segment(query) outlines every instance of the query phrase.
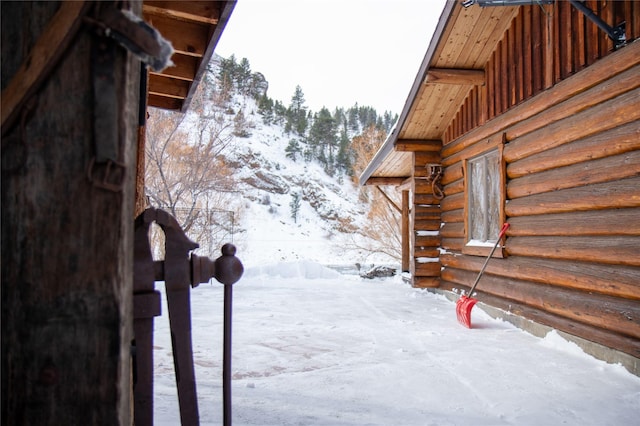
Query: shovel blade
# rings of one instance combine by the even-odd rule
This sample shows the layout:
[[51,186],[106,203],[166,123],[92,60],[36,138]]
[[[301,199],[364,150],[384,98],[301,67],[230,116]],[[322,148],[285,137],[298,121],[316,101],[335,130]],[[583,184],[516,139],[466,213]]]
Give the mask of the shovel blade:
[[476,299],[462,295],[458,300],[456,304],[456,312],[458,321],[467,328],[471,328],[471,313],[473,306],[477,303]]

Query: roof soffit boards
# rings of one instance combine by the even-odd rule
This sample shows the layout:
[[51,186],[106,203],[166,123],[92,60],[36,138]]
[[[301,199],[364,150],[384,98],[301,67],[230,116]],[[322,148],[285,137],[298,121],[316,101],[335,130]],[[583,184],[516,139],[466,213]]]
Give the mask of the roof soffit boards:
[[452,120],[474,84],[481,82],[479,75],[484,73],[484,68],[496,46],[502,38],[519,10],[518,6],[487,8],[482,8],[477,5],[466,9],[462,7],[459,0],[448,0],[445,6],[406,103],[395,128],[361,175],[360,181],[364,184],[372,177],[408,177],[411,173],[411,152],[396,152],[395,145],[400,140],[440,140],[447,127]]
[[150,72],[148,86],[148,106],[173,110],[186,111],[218,41],[235,6],[236,0],[224,1],[160,1],[144,0],[143,5],[143,18],[160,32],[163,37],[171,42],[175,52],[171,58],[175,66],[169,67],[160,73]]

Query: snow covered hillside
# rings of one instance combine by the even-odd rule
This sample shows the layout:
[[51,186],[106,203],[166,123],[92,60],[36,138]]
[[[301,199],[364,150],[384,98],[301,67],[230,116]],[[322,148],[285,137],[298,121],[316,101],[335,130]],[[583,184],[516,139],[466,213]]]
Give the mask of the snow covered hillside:
[[[240,213],[242,232],[234,237],[241,258],[250,265],[265,262],[297,260],[301,259],[330,261],[335,263],[362,262],[367,253],[344,253],[344,246],[353,232],[366,218],[368,206],[359,201],[358,188],[348,179],[338,180],[327,175],[319,164],[313,162],[307,163],[302,160],[294,161],[284,155],[289,138],[280,127],[263,125],[257,117],[251,136],[237,142],[231,160],[237,165],[235,176],[239,179],[243,206]],[[295,195],[299,196],[299,210],[293,219],[292,205]]]
[[[238,212],[238,225],[229,237],[238,248],[238,255],[248,267],[278,261],[293,261],[302,259],[348,265],[363,264],[396,263],[395,259],[382,255],[374,255],[366,250],[353,248],[367,246],[366,238],[357,233],[367,219],[369,205],[362,201],[361,191],[348,175],[338,170],[331,176],[326,172],[326,168],[314,159],[305,159],[301,153],[295,156],[287,155],[287,148],[292,140],[300,140],[301,136],[290,130],[286,131],[283,123],[265,124],[257,98],[239,93],[236,89],[224,107],[225,119],[232,123],[240,115],[243,119],[241,136],[234,136],[233,142],[222,154],[225,164],[232,168],[237,192],[232,201]],[[208,81],[216,81],[216,76],[219,71],[221,58],[217,58],[209,74]],[[362,130],[350,128],[349,138]],[[261,85],[269,84],[261,80]]]

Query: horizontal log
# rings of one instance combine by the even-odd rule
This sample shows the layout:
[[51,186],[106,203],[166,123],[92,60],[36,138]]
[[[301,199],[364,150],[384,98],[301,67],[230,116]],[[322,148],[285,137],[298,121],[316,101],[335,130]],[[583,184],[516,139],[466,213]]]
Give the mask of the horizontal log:
[[396,151],[409,152],[436,152],[439,154],[442,147],[442,140],[418,140],[398,139],[394,145]]
[[414,248],[412,255],[413,258],[438,258],[440,255],[440,251],[438,247],[427,247],[419,246]]
[[443,212],[441,218],[444,223],[463,222],[464,220],[464,210],[462,209],[458,209],[456,210],[452,210],[445,212]]
[[[637,104],[640,96],[640,88],[637,88],[592,108],[588,109],[554,122],[517,138],[513,139],[505,146],[504,153],[505,160],[510,163],[582,138],[632,122],[640,119],[640,109]],[[552,117],[547,117],[548,122]]]
[[636,176],[640,176],[640,149],[613,156],[567,166],[521,177],[510,180],[507,186],[507,198],[512,199],[535,194],[569,188],[618,180]]
[[512,217],[508,221],[511,225],[508,232],[508,236],[595,236],[618,235],[640,235],[640,208],[627,208],[623,209],[600,210],[581,212],[573,212],[543,215]]
[[483,69],[462,69],[440,68],[430,68],[428,71],[424,81],[425,84],[451,84],[460,85],[481,86],[485,84],[485,73]]
[[464,193],[452,194],[454,195],[446,196],[441,202],[441,208],[443,212],[453,210],[459,209],[463,209],[465,201],[464,197]]
[[442,185],[447,185],[455,181],[459,180],[463,178],[463,169],[462,162],[458,161],[457,163],[452,164],[448,166],[443,168],[443,175],[441,181]]
[[[478,294],[476,298],[483,301],[483,294],[486,293],[525,305],[578,322],[591,325],[635,338],[640,338],[640,304],[635,300],[630,300],[599,294],[585,293],[573,290],[502,277],[488,275],[482,277],[477,288]],[[442,279],[470,287],[477,275],[472,272],[449,268],[442,272]]]
[[[640,86],[640,81],[637,77],[640,72],[640,64],[631,68],[559,104],[515,125],[507,131],[507,139],[511,141],[521,137],[530,139],[537,131],[549,126],[565,127],[559,122],[573,122],[572,117],[580,120],[581,116],[588,117],[605,118],[597,116],[600,109],[615,109],[616,102],[624,103],[623,99],[627,97]],[[583,128],[600,127],[597,122],[592,122],[584,121]],[[620,122],[628,122],[633,120],[624,120]],[[617,118],[624,119],[622,116]]]
[[[442,156],[446,160],[443,164],[449,165],[448,159],[458,152],[482,139],[489,138],[502,133],[505,129],[510,128],[511,139],[527,133],[531,130],[523,124],[520,131],[514,132],[515,125],[522,122],[524,117],[529,117],[537,115],[568,99],[603,82],[603,75],[611,78],[631,68],[640,61],[640,44],[632,43],[622,49],[618,50],[580,71],[571,77],[564,80],[546,90],[543,96],[536,96],[510,109],[504,113],[488,122],[484,125],[476,128],[443,147]],[[544,122],[535,127],[545,126]]]
[[418,248],[428,248],[439,247],[442,238],[438,235],[414,235],[413,243],[413,247],[417,249]]
[[439,287],[440,283],[440,277],[412,277],[412,287],[417,288],[435,288]]
[[418,171],[426,173],[428,172],[426,165],[433,164],[441,164],[441,157],[440,152],[428,152],[415,152],[413,155],[413,167],[416,171],[416,176],[418,173]]
[[438,218],[438,220],[414,220],[413,225],[414,231],[439,231],[441,226],[441,222]]
[[399,186],[404,182],[405,178],[401,177],[370,177],[365,183],[365,185],[370,186]]
[[[638,112],[634,105],[634,98],[637,99],[640,82],[637,78],[637,74],[640,70],[639,66],[626,71],[599,86],[593,88],[549,109],[542,111],[537,115],[532,115],[508,128],[506,134],[507,140],[511,141],[505,148],[505,158],[509,163],[572,141],[619,125],[637,120]],[[443,165],[449,166],[463,159],[477,155],[498,145],[503,136],[503,133],[495,133],[488,137],[466,145],[464,149],[450,155],[443,148]],[[611,114],[615,117],[610,119]]]
[[585,138],[539,153],[509,164],[507,168],[507,175],[511,179],[581,162],[610,156],[640,149],[640,125],[636,122],[632,122],[614,129]]
[[436,206],[440,205],[441,201],[441,200],[437,199],[433,194],[415,194],[415,192],[413,197],[414,201],[414,205],[431,206]]
[[[538,194],[509,201],[504,208],[508,217],[568,212],[633,207],[640,207],[640,194],[638,190],[640,186],[640,177],[635,177],[617,181]],[[442,202],[443,211],[450,210],[446,197]]]
[[[577,322],[545,311],[506,299],[483,293],[482,302],[514,315],[539,323],[570,334],[623,352],[635,357],[640,358],[640,340],[632,337],[626,336],[586,324]],[[439,288],[443,290],[455,291],[459,288],[459,284],[447,280],[442,277],[440,283]]]
[[433,195],[433,184],[425,179],[415,179],[413,187],[413,190],[414,194],[422,194]]
[[[631,266],[610,265],[559,260],[512,256],[502,260],[488,262],[486,269],[486,273],[499,276],[578,290],[585,292],[594,292],[627,299],[640,300],[640,268]],[[440,255],[440,259],[444,268],[452,268],[478,272],[484,263],[484,259],[474,256],[454,255],[445,253]]]
[[462,249],[465,244],[464,238],[442,238],[442,248],[448,251],[451,251],[459,253],[462,252]]
[[440,220],[441,214],[441,210],[439,206],[433,206],[415,205],[412,212],[414,220]]
[[448,157],[443,157],[442,165],[446,167],[450,167],[459,162],[463,161],[464,159],[474,157],[488,151],[496,148],[504,144],[504,137],[503,133],[498,133],[488,138],[480,140],[475,143],[468,146],[463,150]]
[[455,181],[448,185],[444,186],[444,190],[445,196],[460,193],[464,191],[464,181],[465,180],[462,179]]
[[444,238],[464,238],[464,223],[445,223],[443,227],[441,228],[440,233]]
[[414,264],[412,270],[412,275],[415,277],[439,277],[440,275],[441,267],[440,262],[420,262],[414,259]]
[[639,248],[640,244],[640,236],[586,237],[557,237],[545,236],[535,237],[512,237],[507,239],[506,246],[506,253],[510,256],[520,256],[537,257],[551,259],[561,259],[577,261],[602,263],[616,265],[640,266]]

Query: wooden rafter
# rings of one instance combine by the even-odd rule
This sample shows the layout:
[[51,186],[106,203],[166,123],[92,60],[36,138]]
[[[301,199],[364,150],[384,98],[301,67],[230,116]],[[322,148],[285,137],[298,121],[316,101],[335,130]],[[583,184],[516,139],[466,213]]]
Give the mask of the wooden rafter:
[[484,70],[468,69],[430,68],[425,79],[425,84],[450,84],[461,85],[480,86],[485,84],[485,74]]
[[400,185],[404,182],[405,178],[393,177],[387,177],[389,178],[381,177],[369,178],[365,184],[365,185],[386,186],[396,186]]
[[213,25],[218,23],[220,15],[220,10],[205,2],[168,1],[145,1],[143,7],[143,12],[150,15],[163,16],[173,19],[177,19],[185,21],[190,21]]
[[442,147],[442,142],[439,140],[417,140],[399,139],[395,145],[395,150],[405,152],[439,152]]
[[143,5],[143,18],[160,32],[160,34],[172,44],[174,51],[172,58],[174,65],[160,72],[149,72],[149,106],[185,111],[188,106],[220,35],[235,5],[235,1],[162,1],[144,0]]

